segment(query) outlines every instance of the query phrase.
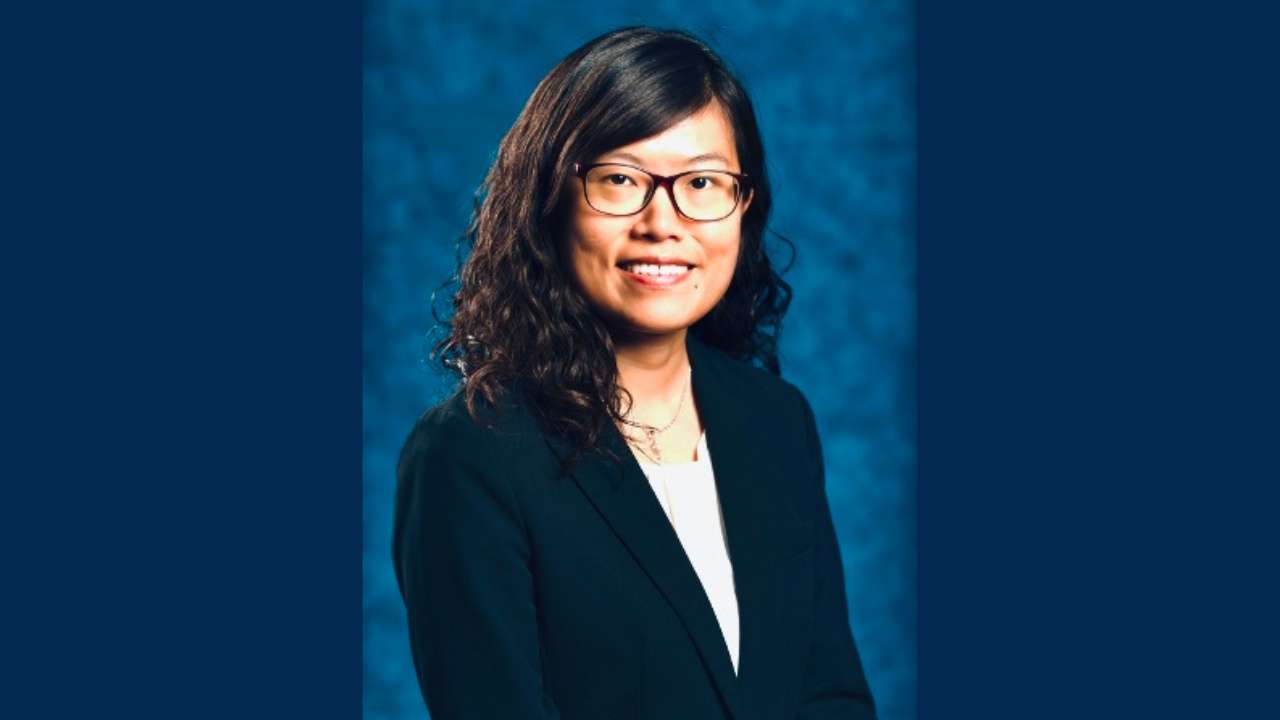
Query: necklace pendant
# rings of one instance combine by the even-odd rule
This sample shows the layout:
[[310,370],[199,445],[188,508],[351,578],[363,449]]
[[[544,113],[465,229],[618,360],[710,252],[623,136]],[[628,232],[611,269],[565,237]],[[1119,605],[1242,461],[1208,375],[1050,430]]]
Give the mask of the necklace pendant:
[[646,430],[650,448],[658,463],[661,463],[661,454],[656,435],[656,429],[650,428]]

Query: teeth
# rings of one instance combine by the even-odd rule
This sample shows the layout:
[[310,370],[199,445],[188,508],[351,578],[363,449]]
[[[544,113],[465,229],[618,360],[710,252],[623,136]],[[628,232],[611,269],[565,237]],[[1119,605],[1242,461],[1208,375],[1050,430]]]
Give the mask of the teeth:
[[622,266],[627,270],[636,274],[657,276],[680,275],[688,272],[689,267],[684,265],[664,265],[650,264],[633,263]]

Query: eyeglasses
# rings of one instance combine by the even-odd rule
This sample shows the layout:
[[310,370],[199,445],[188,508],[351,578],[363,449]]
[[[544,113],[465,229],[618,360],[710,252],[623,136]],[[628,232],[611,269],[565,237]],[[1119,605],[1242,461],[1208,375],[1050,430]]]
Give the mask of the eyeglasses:
[[696,221],[716,221],[728,217],[737,207],[743,194],[749,187],[749,178],[742,174],[719,170],[693,170],[670,176],[658,175],[631,165],[613,163],[583,164],[574,164],[575,175],[582,179],[585,197],[590,206],[601,213],[617,216],[627,216],[639,213],[649,204],[658,187],[665,187],[677,211],[686,218]]

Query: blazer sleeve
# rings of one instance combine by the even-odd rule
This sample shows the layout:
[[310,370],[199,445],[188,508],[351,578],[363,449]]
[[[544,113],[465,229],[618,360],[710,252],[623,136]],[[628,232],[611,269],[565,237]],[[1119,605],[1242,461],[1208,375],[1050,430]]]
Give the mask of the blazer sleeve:
[[433,720],[485,720],[491,718],[527,718],[537,720],[558,720],[560,716],[544,687],[529,547],[517,501],[502,465],[495,436],[461,415],[426,415],[407,442],[400,459],[393,531],[393,556],[398,580],[407,611],[411,648],[421,690]]
[[802,394],[800,398],[805,419],[810,456],[816,463],[818,501],[814,603],[814,628],[806,667],[804,672],[797,720],[876,720],[876,710],[849,624],[842,562],[825,487],[825,473],[821,446],[812,409]]

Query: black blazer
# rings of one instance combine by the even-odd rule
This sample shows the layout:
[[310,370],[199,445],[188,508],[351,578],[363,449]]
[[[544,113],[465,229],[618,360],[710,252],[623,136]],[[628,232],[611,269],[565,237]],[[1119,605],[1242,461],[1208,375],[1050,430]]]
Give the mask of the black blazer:
[[404,447],[398,469],[393,552],[398,581],[407,608],[412,652],[422,691],[434,720],[609,720],[713,720],[872,719],[876,712],[848,623],[841,559],[824,489],[823,464],[812,411],[801,393],[788,383],[691,339],[692,388],[706,431],[733,569],[740,620],[740,673],[736,677],[716,617],[670,523],[620,434],[612,427],[602,442],[624,462],[591,455],[566,477],[559,470],[568,447],[545,436],[519,397],[510,397],[488,430],[471,421],[458,394],[424,414]]

